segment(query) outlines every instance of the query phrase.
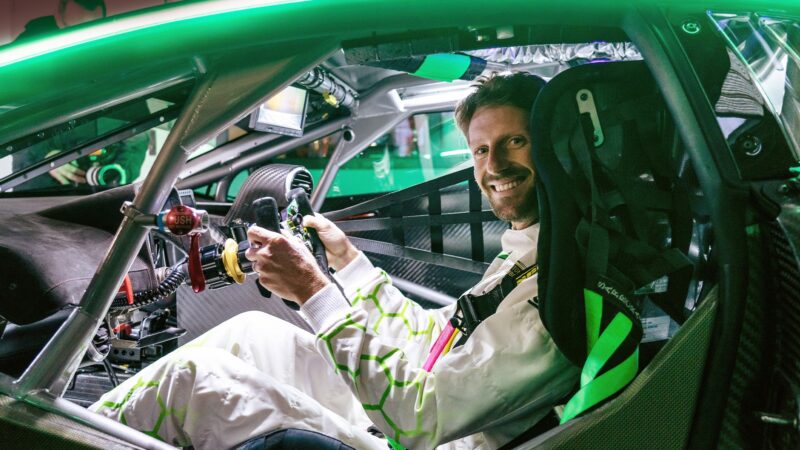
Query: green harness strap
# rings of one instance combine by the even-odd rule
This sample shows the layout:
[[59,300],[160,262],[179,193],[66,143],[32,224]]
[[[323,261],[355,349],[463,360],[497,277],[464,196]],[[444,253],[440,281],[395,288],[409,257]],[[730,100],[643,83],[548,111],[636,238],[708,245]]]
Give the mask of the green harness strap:
[[601,332],[601,322],[603,311],[603,298],[600,294],[584,288],[588,356],[581,373],[580,390],[569,400],[564,409],[561,420],[562,424],[582,413],[618,392],[634,379],[638,371],[638,347],[621,363],[598,377],[599,373],[619,348],[629,337],[633,328],[633,323],[631,319],[622,313],[617,313],[607,327]]

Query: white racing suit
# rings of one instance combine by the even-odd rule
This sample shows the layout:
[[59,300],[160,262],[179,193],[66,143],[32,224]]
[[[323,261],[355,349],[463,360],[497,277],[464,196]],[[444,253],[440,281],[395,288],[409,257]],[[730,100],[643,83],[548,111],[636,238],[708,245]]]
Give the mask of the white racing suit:
[[[198,449],[232,448],[254,436],[285,428],[313,430],[340,440],[357,449],[387,449],[387,441],[366,432],[371,424],[408,449],[487,449],[501,446],[538,422],[577,382],[578,370],[558,351],[542,324],[534,301],[537,291],[535,274],[519,283],[498,307],[497,312],[478,326],[464,345],[454,347],[427,372],[422,368],[432,345],[454,313],[456,305],[427,311],[405,298],[386,275],[361,255],[335,275],[353,306],[349,306],[335,286],[331,284],[309,300],[301,309],[316,336],[271,316],[257,312],[243,314],[223,323],[140,372],[93,404],[93,410],[176,445],[192,445]],[[493,261],[481,282],[470,291],[477,295],[488,291],[500,282],[508,271],[529,268],[535,263],[538,224],[521,231],[509,230],[502,236],[503,252]]]

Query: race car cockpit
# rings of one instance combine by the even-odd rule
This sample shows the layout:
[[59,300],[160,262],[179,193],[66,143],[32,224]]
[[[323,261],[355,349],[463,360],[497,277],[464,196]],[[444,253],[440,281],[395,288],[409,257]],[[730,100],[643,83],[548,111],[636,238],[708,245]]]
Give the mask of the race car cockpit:
[[[650,6],[601,10],[602,24],[564,16],[572,2],[536,14],[519,1],[480,13],[460,10],[456,3],[412,26],[423,1],[386,6],[407,25],[379,28],[371,12],[357,25],[358,2],[242,6],[229,12],[214,1],[146,9],[70,31],[56,50],[41,50],[34,41],[0,48],[0,79],[17,88],[0,96],[0,237],[0,424],[26,441],[69,447],[170,448],[153,429],[144,434],[84,409],[150,364],[227,319],[245,311],[261,310],[310,331],[303,317],[254,280],[247,231],[252,224],[299,239],[329,275],[324,245],[302,218],[316,211],[333,221],[372,262],[384,269],[405,296],[428,309],[458,304],[461,294],[477,283],[501,249],[500,236],[509,226],[495,216],[474,178],[470,152],[457,127],[452,109],[479,76],[522,70],[548,80],[529,115],[539,212],[538,296],[531,300],[558,349],[580,370],[580,382],[548,417],[501,448],[694,448],[796,440],[796,432],[776,429],[776,422],[795,420],[793,359],[763,351],[773,345],[795,348],[796,216],[795,144],[787,138],[785,114],[772,114],[746,57],[754,27],[779,27],[763,17]],[[263,435],[241,443],[240,449],[350,447],[311,430],[273,430],[284,437],[277,448]],[[40,89],[58,79],[51,67],[64,68],[63,89],[54,94]],[[398,449],[409,432],[381,430]],[[346,17],[353,30],[341,31],[324,17]],[[518,24],[501,25],[515,10],[527,11]],[[779,38],[787,68],[796,57]],[[779,337],[764,330],[769,322],[779,323]],[[175,46],[155,44],[170,35]]]

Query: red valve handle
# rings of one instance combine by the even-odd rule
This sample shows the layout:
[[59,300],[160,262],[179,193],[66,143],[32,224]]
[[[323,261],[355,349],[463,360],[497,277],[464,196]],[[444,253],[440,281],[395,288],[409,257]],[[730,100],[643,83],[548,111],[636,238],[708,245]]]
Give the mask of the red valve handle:
[[205,278],[203,273],[200,255],[199,234],[192,234],[191,237],[188,266],[189,276],[193,291],[196,293],[202,292],[205,288]]
[[171,233],[177,235],[184,235],[191,234],[196,231],[202,229],[202,215],[192,208],[184,205],[178,205],[169,210],[164,217],[164,224]]
[[123,293],[125,294],[128,306],[134,304],[134,294],[131,282],[130,276],[126,275],[123,280],[123,282],[118,291],[118,294]]

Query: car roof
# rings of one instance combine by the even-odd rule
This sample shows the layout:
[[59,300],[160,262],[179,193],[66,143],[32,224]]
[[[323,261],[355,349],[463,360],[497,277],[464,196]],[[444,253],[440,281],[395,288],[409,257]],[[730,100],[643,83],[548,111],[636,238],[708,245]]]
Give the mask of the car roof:
[[[279,45],[299,52],[312,45],[355,46],[407,38],[423,32],[472,31],[500,25],[525,24],[531,26],[529,40],[536,42],[581,42],[588,38],[613,40],[624,37],[615,26],[630,9],[656,3],[701,12],[707,8],[724,7],[728,10],[743,7],[786,11],[799,8],[790,1],[661,1],[651,0],[607,2],[506,0],[488,3],[476,0],[382,0],[371,2],[352,0],[258,1],[217,1],[170,4],[131,12],[58,32],[40,39],[3,46],[0,50],[0,84],[8,88],[0,89],[0,143],[5,143],[99,108],[106,108],[147,92],[165,88],[197,77],[218,61],[246,66]],[[363,73],[355,72],[350,82],[358,83],[358,78],[368,78],[371,69],[362,69]],[[504,43],[474,42],[472,48],[486,47]],[[376,79],[384,75],[371,73]]]

